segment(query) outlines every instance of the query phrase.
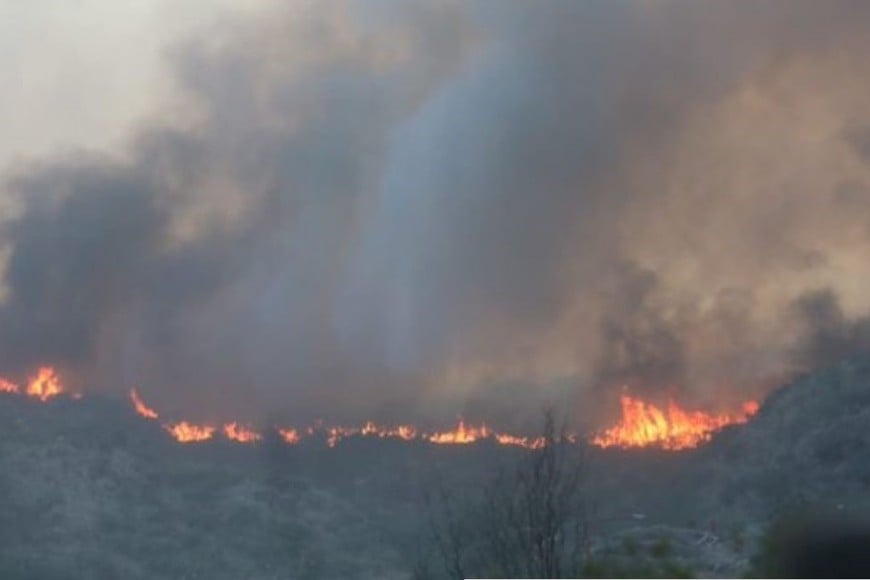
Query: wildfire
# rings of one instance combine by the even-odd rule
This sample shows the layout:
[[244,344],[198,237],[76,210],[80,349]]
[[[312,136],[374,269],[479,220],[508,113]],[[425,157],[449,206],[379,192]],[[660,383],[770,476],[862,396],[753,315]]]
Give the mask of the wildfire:
[[[617,424],[594,435],[587,440],[595,446],[627,448],[651,446],[669,450],[677,450],[695,447],[710,440],[714,432],[728,425],[744,423],[759,410],[759,402],[749,400],[743,404],[741,411],[733,413],[710,413],[686,410],[673,401],[664,408],[626,394],[620,398],[622,415]],[[308,438],[324,438],[328,447],[334,447],[344,439],[353,437],[392,438],[404,441],[416,441],[442,445],[466,445],[487,439],[499,445],[520,447],[535,450],[547,445],[544,437],[532,437],[491,430],[486,424],[470,425],[460,419],[453,430],[425,433],[408,424],[393,426],[380,425],[373,421],[367,421],[359,427],[329,426],[320,420],[304,428],[281,427],[274,430],[286,444],[295,445]],[[0,376],[0,394],[25,395],[43,402],[66,392],[56,371],[50,365],[39,368],[23,390],[16,384]],[[218,427],[181,420],[174,423],[163,423],[161,427],[180,443],[202,442],[212,439],[218,431]],[[263,433],[233,420],[222,425],[219,430],[227,439],[241,443],[253,443],[263,439]],[[136,413],[147,419],[156,421],[160,418],[158,412],[146,404],[135,387],[129,391],[129,398]],[[573,433],[562,433],[560,440],[572,444],[582,443],[583,437]],[[72,398],[79,398],[81,394],[73,393]]]
[[254,431],[235,422],[224,424],[222,431],[228,439],[242,443],[252,443],[262,439],[262,435]]
[[53,368],[48,366],[39,368],[35,377],[31,378],[27,386],[26,391],[26,395],[39,399],[44,402],[63,393],[64,389],[62,385],[59,377]]
[[710,414],[700,411],[686,411],[671,400],[666,410],[624,394],[620,399],[622,411],[621,419],[618,424],[595,435],[591,440],[592,444],[601,447],[620,447],[624,448],[654,446],[670,450],[677,450],[695,447],[711,438],[713,432],[731,424],[745,423],[760,408],[756,400],[744,403],[742,413],[736,414]]
[[490,431],[484,423],[481,427],[466,426],[461,418],[455,430],[435,433],[427,436],[428,441],[438,444],[466,444],[473,443],[478,440],[490,437]]
[[174,437],[178,442],[185,443],[201,442],[211,439],[216,429],[212,426],[198,425],[183,421],[177,423],[164,425],[164,429]]
[[130,399],[134,406],[135,410],[139,415],[148,419],[155,420],[159,419],[158,413],[154,410],[150,408],[143,402],[135,388],[132,388],[129,393]]

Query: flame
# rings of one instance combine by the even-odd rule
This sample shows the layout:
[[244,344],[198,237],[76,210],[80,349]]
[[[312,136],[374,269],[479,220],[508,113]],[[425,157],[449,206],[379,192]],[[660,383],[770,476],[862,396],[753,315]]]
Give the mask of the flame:
[[159,418],[158,413],[149,407],[143,402],[138,393],[136,388],[131,388],[129,395],[132,403],[133,403],[136,413],[148,419],[155,420]]
[[380,438],[396,438],[408,441],[417,438],[417,429],[410,425],[400,425],[393,428],[378,425],[371,421],[367,421],[358,433],[363,436],[372,436]]
[[756,414],[761,406],[757,401],[751,400],[750,401],[744,402],[742,406],[745,415],[748,418]]
[[[626,448],[652,446],[670,450],[677,450],[695,447],[710,440],[714,432],[728,425],[744,423],[759,410],[759,402],[751,400],[744,403],[740,412],[717,414],[685,410],[672,400],[665,409],[626,394],[620,398],[622,414],[620,421],[615,425],[597,433],[588,439],[591,444],[601,447],[615,447]],[[489,440],[499,445],[520,447],[533,450],[545,447],[547,443],[544,437],[533,437],[493,431],[486,424],[468,425],[461,418],[453,430],[423,434],[412,425],[406,424],[390,427],[367,421],[360,427],[326,426],[321,419],[304,428],[282,427],[275,430],[285,443],[295,445],[304,439],[325,435],[327,447],[334,447],[345,438],[354,437],[394,438],[404,441],[419,441],[442,445],[466,445],[482,440]],[[56,371],[50,365],[39,368],[23,392],[17,384],[0,377],[0,393],[23,394],[43,402],[66,392]],[[213,438],[218,429],[213,426],[182,421],[162,424],[163,429],[180,443],[202,442]],[[242,443],[252,443],[262,440],[263,434],[232,420],[219,429],[228,439]],[[129,398],[137,414],[149,420],[159,420],[159,413],[145,404],[135,387],[129,390]],[[579,444],[583,438],[578,434],[565,433],[559,439],[571,444]],[[73,393],[72,398],[82,398],[81,393]]]
[[26,390],[26,394],[31,397],[37,398],[44,402],[63,393],[64,389],[62,385],[59,377],[53,368],[47,366],[39,368],[35,377],[31,378]]
[[262,435],[235,422],[231,422],[224,425],[222,430],[224,434],[228,439],[243,443],[252,443],[262,439]]
[[193,424],[186,421],[182,421],[178,423],[164,425],[164,429],[172,435],[178,442],[185,443],[200,442],[208,440],[212,438],[216,429],[211,426],[199,425]]
[[344,438],[353,436],[358,434],[362,431],[356,428],[352,428],[336,426],[337,427],[331,427],[327,429],[327,445],[331,448],[336,446],[338,442]]
[[[389,427],[378,424],[372,421],[366,421],[361,428],[351,427],[335,426],[326,428],[326,442],[329,447],[333,447],[343,439],[356,436],[364,437],[387,438],[394,438],[409,441],[416,439],[418,436],[418,432],[416,428],[410,425],[399,425],[395,427]],[[309,427],[307,431],[308,436],[313,435],[314,431],[314,427]]]
[[522,436],[517,436],[509,434],[496,433],[495,438],[498,443],[502,445],[518,446],[529,449],[541,449],[546,445],[546,441],[544,437],[537,437],[533,438]]
[[409,441],[417,438],[417,429],[410,425],[400,425],[393,429],[384,432],[379,436],[398,438],[407,441]]
[[292,428],[279,428],[277,430],[280,436],[286,444],[295,445],[301,441],[301,437],[299,433],[296,429]]
[[700,411],[686,411],[671,400],[666,410],[624,394],[621,398],[622,417],[618,424],[595,435],[591,440],[592,444],[601,447],[620,447],[625,448],[636,447],[655,446],[670,450],[677,450],[695,447],[709,440],[714,432],[727,425],[743,423],[758,410],[759,404],[755,401],[744,402],[742,414],[710,414]]
[[490,431],[484,423],[481,427],[466,426],[461,418],[455,430],[443,432],[438,432],[428,435],[428,441],[438,444],[469,444],[481,439],[487,439],[490,435]]
[[20,390],[18,385],[4,379],[0,376],[0,393],[19,394]]

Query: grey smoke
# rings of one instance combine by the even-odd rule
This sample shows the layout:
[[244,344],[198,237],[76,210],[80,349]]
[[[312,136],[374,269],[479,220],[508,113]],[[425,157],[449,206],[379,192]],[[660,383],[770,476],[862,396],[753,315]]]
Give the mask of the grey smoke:
[[795,358],[805,371],[840,362],[857,353],[870,353],[870,317],[866,316],[849,318],[844,314],[836,294],[829,289],[822,289],[808,292],[797,299],[794,306],[798,314],[799,319],[805,328],[803,340],[798,346]]
[[[165,124],[144,127],[115,158],[78,155],[12,168],[5,189],[17,211],[0,221],[0,246],[9,252],[0,307],[0,370],[16,377],[49,360],[86,389],[122,391],[135,383],[161,410],[203,418],[238,416],[257,421],[451,416],[485,409],[489,392],[512,420],[521,412],[551,400],[571,401],[573,414],[586,417],[623,384],[651,393],[677,392],[706,404],[729,404],[767,389],[771,380],[822,360],[815,336],[846,350],[864,343],[839,336],[870,309],[859,281],[866,279],[870,239],[866,137],[869,84],[862,73],[870,36],[870,8],[865,2],[553,2],[324,2],[243,18],[180,44],[169,61],[194,110]],[[796,300],[819,287],[839,297],[836,308],[817,298],[796,309]]]

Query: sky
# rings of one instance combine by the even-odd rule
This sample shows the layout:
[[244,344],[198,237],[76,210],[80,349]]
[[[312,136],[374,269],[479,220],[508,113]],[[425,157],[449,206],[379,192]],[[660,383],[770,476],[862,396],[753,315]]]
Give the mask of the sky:
[[870,6],[860,1],[773,0],[702,3],[686,0],[406,2],[378,0],[295,2],[85,2],[0,2],[0,67],[8,76],[0,108],[0,374],[19,379],[43,364],[55,364],[77,389],[121,394],[134,385],[168,415],[214,420],[242,417],[255,423],[312,419],[440,421],[461,414],[504,424],[535,420],[545,405],[557,404],[580,423],[604,422],[625,389],[656,400],[671,397],[702,408],[725,408],[764,394],[796,374],[870,347],[870,297],[863,288],[870,271],[870,84],[862,73],[870,42]]

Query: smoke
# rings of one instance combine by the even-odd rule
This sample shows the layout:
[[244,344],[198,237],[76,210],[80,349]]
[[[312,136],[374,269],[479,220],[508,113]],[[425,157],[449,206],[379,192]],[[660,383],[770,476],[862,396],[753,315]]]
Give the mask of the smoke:
[[862,73],[870,38],[870,8],[865,2],[563,2],[397,3],[375,0],[293,5],[235,17],[177,45],[169,62],[189,105],[167,113],[168,121],[145,123],[124,150],[109,158],[81,153],[14,167],[7,174],[0,227],[3,291],[0,306],[0,369],[15,376],[49,361],[86,389],[122,390],[134,384],[167,415],[285,420],[441,417],[472,411],[514,418],[547,402],[569,404],[573,415],[589,417],[623,385],[652,394],[671,393],[722,406],[759,393],[780,377],[815,364],[865,344],[850,327],[870,312],[862,282],[870,272],[869,84]]
[[806,370],[839,362],[857,353],[870,353],[870,317],[866,316],[847,318],[843,312],[836,295],[829,289],[808,292],[797,299],[794,305],[803,328],[804,339],[799,344],[794,359]]

